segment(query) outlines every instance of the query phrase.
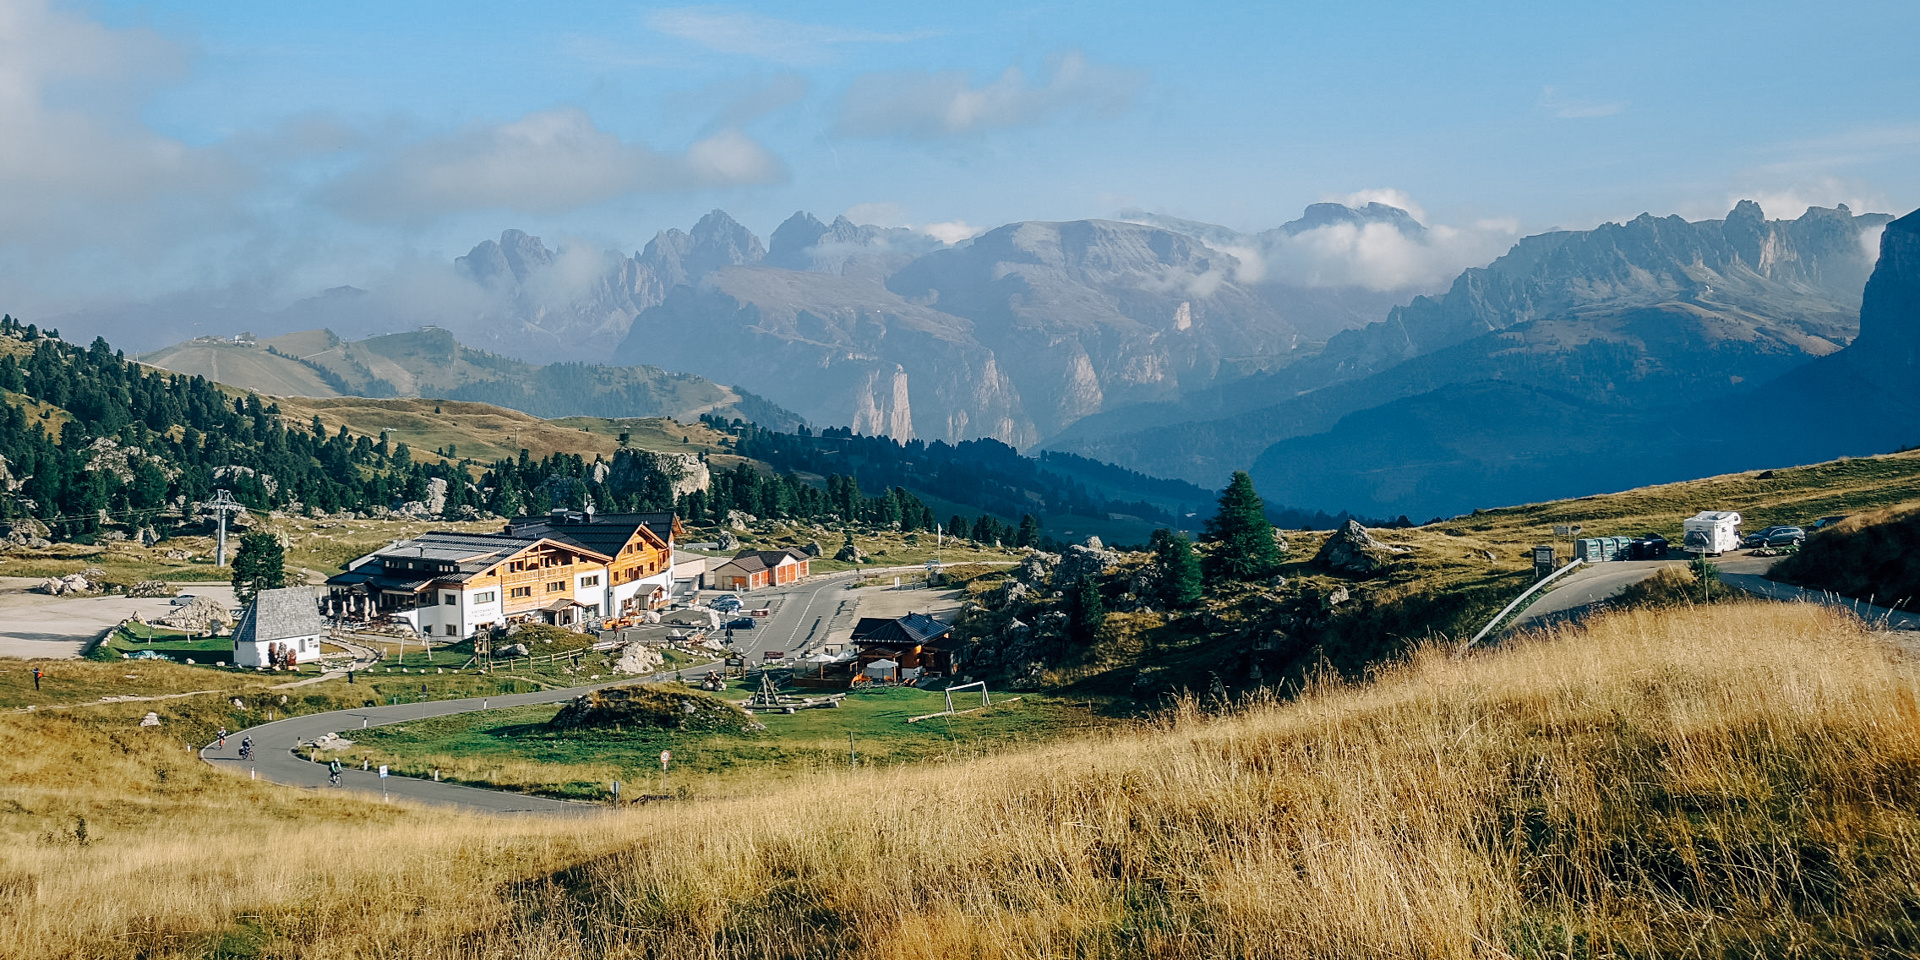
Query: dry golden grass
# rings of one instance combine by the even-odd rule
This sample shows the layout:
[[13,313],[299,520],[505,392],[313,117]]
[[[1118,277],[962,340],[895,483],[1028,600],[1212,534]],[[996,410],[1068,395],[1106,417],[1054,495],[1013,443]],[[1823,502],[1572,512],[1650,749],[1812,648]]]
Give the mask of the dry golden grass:
[[[2,732],[0,949],[17,956],[190,956],[226,954],[316,957],[424,956],[1301,957],[1895,956],[1920,952],[1920,671],[1839,615],[1806,606],[1748,605],[1622,613],[1458,661],[1426,652],[1362,685],[1321,687],[1288,704],[1256,703],[1214,720],[1190,711],[1161,727],[949,767],[827,773],[744,800],[665,806],[575,823],[484,820],[301,795],[183,766],[164,784],[151,771],[170,756],[123,733],[104,739],[74,719],[38,718]],[[92,846],[33,839],[78,814],[104,818]]]

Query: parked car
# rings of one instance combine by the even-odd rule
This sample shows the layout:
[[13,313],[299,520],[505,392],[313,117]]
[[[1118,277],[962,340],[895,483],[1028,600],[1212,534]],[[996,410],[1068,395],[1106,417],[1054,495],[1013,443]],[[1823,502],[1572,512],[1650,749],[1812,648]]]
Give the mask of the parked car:
[[170,604],[174,606],[184,606],[192,603],[198,598],[194,595],[190,594],[182,594],[171,598]]
[[1827,528],[1836,524],[1845,519],[1847,515],[1836,515],[1819,518],[1805,528],[1809,533]]
[[1806,539],[1806,533],[1803,528],[1796,526],[1777,525],[1764,528],[1743,538],[1741,544],[1743,548],[1772,547],[1780,547],[1800,544]]
[[1628,544],[1627,559],[1636,560],[1661,560],[1667,557],[1671,543],[1659,534],[1649,533],[1633,539]]
[[750,630],[756,628],[756,621],[750,617],[741,617],[726,622],[723,626],[727,629],[741,629]]

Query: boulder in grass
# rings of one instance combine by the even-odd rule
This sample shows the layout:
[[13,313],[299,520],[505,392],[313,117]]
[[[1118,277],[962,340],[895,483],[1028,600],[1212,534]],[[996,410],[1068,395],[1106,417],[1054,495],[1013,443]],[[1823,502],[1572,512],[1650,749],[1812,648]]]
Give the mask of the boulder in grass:
[[1376,539],[1356,520],[1350,520],[1330,537],[1315,557],[1316,564],[1334,572],[1359,577],[1373,576],[1388,567],[1396,557],[1411,552],[1408,548],[1388,545]]
[[595,730],[663,729],[697,731],[747,732],[753,721],[738,707],[725,699],[675,684],[637,683],[592,691],[573,700],[548,722],[549,729],[560,731]]

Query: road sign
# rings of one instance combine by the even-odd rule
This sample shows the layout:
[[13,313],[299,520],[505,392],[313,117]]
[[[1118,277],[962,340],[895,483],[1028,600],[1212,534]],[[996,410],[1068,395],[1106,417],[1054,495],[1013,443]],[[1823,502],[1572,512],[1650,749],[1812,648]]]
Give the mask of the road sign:
[[1580,525],[1554,525],[1554,534],[1557,536],[1573,536],[1579,534],[1584,528]]
[[671,755],[670,750],[663,750],[660,755],[660,762],[664,772],[667,768],[671,759]]
[[388,765],[382,765],[379,769],[378,776],[383,779],[387,778],[389,775]]

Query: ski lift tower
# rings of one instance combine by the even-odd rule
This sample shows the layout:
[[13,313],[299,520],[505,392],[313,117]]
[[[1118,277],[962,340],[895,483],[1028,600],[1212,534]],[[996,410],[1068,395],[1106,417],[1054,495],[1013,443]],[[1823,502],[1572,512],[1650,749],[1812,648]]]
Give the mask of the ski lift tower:
[[226,541],[227,520],[229,513],[234,511],[245,512],[246,508],[241,504],[233,499],[227,489],[217,489],[213,498],[203,504],[204,508],[218,512],[218,529],[216,555],[216,566],[222,567],[227,566]]

